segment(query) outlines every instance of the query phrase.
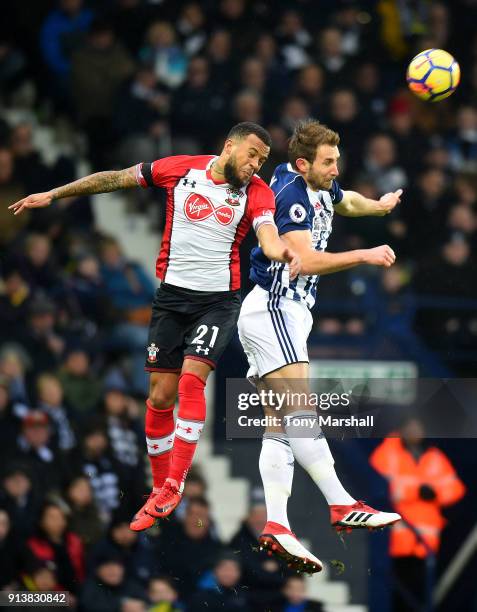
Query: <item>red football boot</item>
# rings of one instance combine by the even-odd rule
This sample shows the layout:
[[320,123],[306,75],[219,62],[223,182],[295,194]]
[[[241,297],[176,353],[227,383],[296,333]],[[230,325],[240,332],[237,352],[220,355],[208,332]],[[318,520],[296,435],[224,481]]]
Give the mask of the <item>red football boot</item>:
[[351,505],[330,505],[331,524],[335,528],[337,532],[344,531],[349,531],[353,529],[358,529],[367,528],[371,530],[382,529],[395,523],[401,519],[400,515],[396,513],[381,512],[370,507],[360,500]]
[[285,527],[275,522],[267,522],[262,533],[259,537],[260,550],[267,549],[270,556],[274,555],[286,562],[290,568],[294,569],[298,572],[309,573],[315,573],[321,571],[323,567],[322,562],[311,553],[299,542],[294,533]]
[[130,529],[134,531],[141,531],[149,528],[153,526],[155,522],[155,518],[147,513],[146,513],[145,509],[148,503],[158,495],[158,494],[151,492],[147,499],[145,503],[138,511],[133,518],[130,524]]
[[146,513],[152,517],[159,518],[163,518],[169,515],[177,506],[181,502],[182,494],[176,481],[167,479],[158,494],[154,498],[150,498],[144,507]]

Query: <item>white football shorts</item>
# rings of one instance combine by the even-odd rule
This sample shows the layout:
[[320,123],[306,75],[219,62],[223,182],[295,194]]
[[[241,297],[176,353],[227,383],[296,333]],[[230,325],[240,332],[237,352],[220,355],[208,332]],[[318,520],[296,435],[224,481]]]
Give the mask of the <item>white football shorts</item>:
[[257,285],[247,296],[243,302],[238,321],[239,337],[249,363],[248,378],[261,377],[286,365],[301,362],[309,362],[307,346],[307,340],[313,324],[313,318],[307,306],[303,303],[268,292]]

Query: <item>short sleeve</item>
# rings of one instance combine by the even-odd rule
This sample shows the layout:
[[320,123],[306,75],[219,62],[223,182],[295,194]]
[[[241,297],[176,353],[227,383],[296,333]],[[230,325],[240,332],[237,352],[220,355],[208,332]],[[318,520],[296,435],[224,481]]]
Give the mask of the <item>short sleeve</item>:
[[141,163],[136,166],[136,180],[141,187],[173,187],[181,177],[185,175],[190,168],[204,168],[213,156],[193,156],[181,155],[179,156],[171,156],[156,160],[151,163]]
[[290,187],[282,191],[277,195],[276,202],[276,208],[275,221],[280,235],[291,231],[310,230],[312,226],[309,214],[309,206],[300,195],[296,189]]
[[338,204],[342,201],[343,197],[343,192],[340,187],[337,181],[333,179],[331,188],[329,191],[332,201],[333,205],[337,205]]
[[275,209],[275,200],[273,192],[261,179],[257,179],[251,183],[248,193],[249,203],[249,214],[254,231],[257,232],[260,226],[264,224],[270,224],[275,225],[274,217]]

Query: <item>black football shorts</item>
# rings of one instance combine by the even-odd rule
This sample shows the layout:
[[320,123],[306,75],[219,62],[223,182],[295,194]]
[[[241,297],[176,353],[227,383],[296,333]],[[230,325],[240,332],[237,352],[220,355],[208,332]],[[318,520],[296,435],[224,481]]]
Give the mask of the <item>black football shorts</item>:
[[152,305],[152,313],[146,355],[145,370],[152,372],[180,372],[185,356],[208,363],[213,369],[235,331],[241,304],[240,291],[208,292],[194,291],[163,283],[156,292]]

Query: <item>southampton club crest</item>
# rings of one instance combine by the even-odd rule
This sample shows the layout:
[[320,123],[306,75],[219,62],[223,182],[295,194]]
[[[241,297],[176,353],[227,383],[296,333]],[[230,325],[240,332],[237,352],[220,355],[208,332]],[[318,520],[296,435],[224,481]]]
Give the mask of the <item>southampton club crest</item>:
[[150,363],[155,363],[157,360],[157,353],[159,352],[159,348],[157,347],[155,343],[151,343],[146,349],[148,354],[147,361]]
[[239,189],[227,188],[227,192],[228,196],[225,201],[226,201],[226,203],[232,206],[239,206],[240,204],[240,199],[243,195],[242,191]]

